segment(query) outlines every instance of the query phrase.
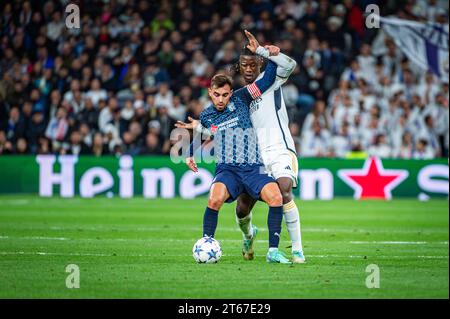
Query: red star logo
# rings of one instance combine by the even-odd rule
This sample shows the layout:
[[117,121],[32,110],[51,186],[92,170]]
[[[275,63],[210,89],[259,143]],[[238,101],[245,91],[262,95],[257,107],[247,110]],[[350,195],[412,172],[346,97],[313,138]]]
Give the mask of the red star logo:
[[338,171],[338,176],[355,191],[354,196],[355,199],[392,199],[391,191],[410,175],[407,170],[395,170],[393,169],[385,170],[380,159],[376,158],[370,158],[365,161],[364,167],[361,169],[343,169]]
[[218,129],[218,126],[214,125],[211,125],[211,131],[212,133],[216,133]]

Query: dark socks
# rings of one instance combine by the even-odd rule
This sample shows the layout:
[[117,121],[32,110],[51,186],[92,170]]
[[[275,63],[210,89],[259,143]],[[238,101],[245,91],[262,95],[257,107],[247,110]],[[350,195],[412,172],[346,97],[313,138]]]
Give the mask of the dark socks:
[[214,237],[215,231],[217,226],[218,218],[218,211],[212,209],[208,207],[207,207],[204,214],[203,221],[203,236],[207,236]]
[[283,208],[284,207],[281,206],[277,207],[269,207],[268,219],[269,241],[269,248],[278,248],[281,233],[282,225],[283,212]]

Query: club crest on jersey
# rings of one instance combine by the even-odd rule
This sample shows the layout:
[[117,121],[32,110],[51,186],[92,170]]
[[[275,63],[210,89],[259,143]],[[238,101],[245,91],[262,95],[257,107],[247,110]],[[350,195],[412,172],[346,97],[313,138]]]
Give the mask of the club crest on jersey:
[[210,129],[212,133],[216,133],[218,129],[218,126],[213,124]]
[[235,109],[235,107],[234,102],[231,102],[228,106],[229,111],[233,112]]

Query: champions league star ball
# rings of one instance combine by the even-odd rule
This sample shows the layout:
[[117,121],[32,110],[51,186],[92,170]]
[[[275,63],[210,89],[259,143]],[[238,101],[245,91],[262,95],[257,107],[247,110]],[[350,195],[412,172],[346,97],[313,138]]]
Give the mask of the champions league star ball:
[[196,242],[193,247],[193,256],[196,262],[201,263],[215,263],[221,258],[222,254],[222,250],[218,241],[211,237],[203,237]]

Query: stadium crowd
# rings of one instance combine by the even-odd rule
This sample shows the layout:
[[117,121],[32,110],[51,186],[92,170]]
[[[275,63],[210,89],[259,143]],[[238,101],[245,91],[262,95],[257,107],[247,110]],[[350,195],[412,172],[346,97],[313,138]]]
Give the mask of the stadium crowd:
[[[253,32],[261,44],[273,43],[298,62],[297,68],[283,87],[283,93],[290,117],[290,127],[300,156],[341,157],[374,155],[385,158],[425,158],[448,157],[449,139],[449,82],[443,82],[413,64],[381,29],[367,29],[364,25],[364,7],[373,1],[282,0],[224,1],[202,0],[159,1],[123,0],[99,1],[70,1],[79,5],[81,14],[81,28],[66,28],[65,8],[69,1],[16,1],[0,4],[0,154],[50,154],[133,155],[170,154],[170,134],[177,120],[185,121],[188,116],[196,118],[208,103],[207,90],[211,77],[217,72],[231,72],[245,41],[243,29]],[[433,0],[375,1],[380,7],[382,15],[394,14],[407,19],[448,23],[448,3]],[[234,74],[236,89],[245,83],[238,75]]]

